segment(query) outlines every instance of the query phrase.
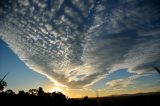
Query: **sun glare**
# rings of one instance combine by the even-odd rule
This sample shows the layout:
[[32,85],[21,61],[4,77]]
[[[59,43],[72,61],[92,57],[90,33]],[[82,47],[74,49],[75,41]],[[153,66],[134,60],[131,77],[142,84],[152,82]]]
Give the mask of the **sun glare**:
[[55,87],[51,89],[50,92],[63,92],[61,88]]

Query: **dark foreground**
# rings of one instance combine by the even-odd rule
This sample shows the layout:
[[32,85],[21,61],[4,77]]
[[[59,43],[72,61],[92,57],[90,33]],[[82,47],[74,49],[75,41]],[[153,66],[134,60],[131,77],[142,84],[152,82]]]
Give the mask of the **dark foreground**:
[[17,94],[11,91],[3,92],[0,93],[0,105],[2,104],[6,105],[10,105],[14,106],[19,105],[23,106],[24,105],[34,105],[55,106],[160,106],[160,92],[154,93],[141,94],[131,95],[125,95],[108,97],[94,98],[90,98],[86,97],[79,99],[71,99],[66,97],[66,96],[59,92],[47,93],[37,91],[39,92],[33,91],[29,93],[27,92],[21,91]]

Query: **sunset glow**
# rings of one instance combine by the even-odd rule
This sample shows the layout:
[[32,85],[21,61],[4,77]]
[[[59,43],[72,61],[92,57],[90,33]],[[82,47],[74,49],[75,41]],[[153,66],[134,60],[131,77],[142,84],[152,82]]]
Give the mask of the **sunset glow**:
[[49,92],[62,92],[63,94],[63,90],[57,87],[53,87]]

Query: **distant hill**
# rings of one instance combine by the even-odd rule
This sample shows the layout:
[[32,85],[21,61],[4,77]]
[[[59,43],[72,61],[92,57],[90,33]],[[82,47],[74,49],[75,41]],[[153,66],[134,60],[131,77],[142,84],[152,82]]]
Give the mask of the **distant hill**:
[[116,95],[103,97],[93,98],[89,98],[95,101],[99,101],[100,105],[101,106],[159,106],[160,104],[159,99],[160,101],[160,92],[147,92],[149,93],[144,93],[130,94]]

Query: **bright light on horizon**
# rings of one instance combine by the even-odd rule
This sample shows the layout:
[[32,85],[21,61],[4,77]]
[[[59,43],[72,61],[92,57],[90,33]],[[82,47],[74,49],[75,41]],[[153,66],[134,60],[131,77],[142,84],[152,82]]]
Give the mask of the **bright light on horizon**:
[[49,89],[49,92],[59,92],[63,93],[63,90],[61,88],[57,87],[53,87],[50,91]]

